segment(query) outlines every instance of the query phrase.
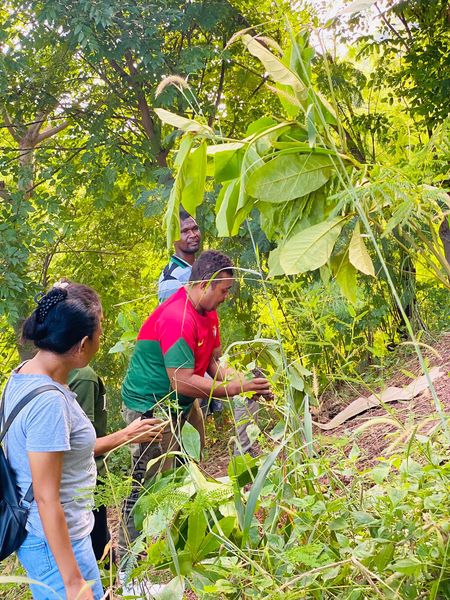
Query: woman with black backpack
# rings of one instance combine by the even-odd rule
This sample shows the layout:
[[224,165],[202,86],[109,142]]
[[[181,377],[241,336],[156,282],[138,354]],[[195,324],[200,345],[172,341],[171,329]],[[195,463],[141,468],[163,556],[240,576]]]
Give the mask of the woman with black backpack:
[[[99,298],[91,288],[80,284],[64,282],[53,288],[39,300],[36,309],[23,325],[23,339],[33,341],[38,350],[36,355],[13,371],[4,391],[4,410],[6,417],[21,400],[34,391],[38,392],[20,411],[10,426],[5,438],[8,462],[16,480],[20,498],[25,499],[32,483],[31,502],[26,526],[27,536],[16,552],[29,577],[43,585],[31,585],[33,597],[40,600],[61,596],[71,600],[100,600],[103,595],[98,566],[93,552],[90,534],[93,525],[92,498],[96,480],[95,454],[102,454],[117,446],[120,440],[117,434],[96,439],[95,430],[66,384],[69,372],[76,368],[85,367],[98,350],[101,333],[102,308]],[[138,423],[135,429],[136,435],[142,435],[147,440],[160,437],[159,421],[154,418]],[[86,581],[94,581],[91,588]],[[37,391],[43,387],[47,390],[42,392]]]

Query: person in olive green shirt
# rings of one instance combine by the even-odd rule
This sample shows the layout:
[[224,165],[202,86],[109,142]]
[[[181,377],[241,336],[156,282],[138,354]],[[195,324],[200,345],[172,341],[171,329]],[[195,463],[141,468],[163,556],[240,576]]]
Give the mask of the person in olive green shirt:
[[[77,400],[91,422],[94,426],[97,437],[103,437],[107,435],[107,421],[106,398],[105,387],[101,379],[90,366],[74,370],[70,373],[68,383],[71,390],[77,394]],[[106,506],[101,506],[93,511],[95,521],[91,536],[94,553],[97,560],[100,560],[110,539],[110,535],[107,523],[107,515]],[[96,457],[97,472],[97,476],[104,474],[105,469],[102,455]]]
[[[124,428],[108,435],[107,430],[107,413],[105,387],[101,379],[90,366],[71,371],[68,380],[69,387],[77,396],[78,402],[94,426],[97,438],[103,438],[106,443],[104,444],[105,452],[112,450],[126,443],[157,442],[161,439],[162,433],[160,429],[162,424],[161,420],[156,418],[144,419],[137,418]],[[94,527],[91,533],[92,544],[96,558],[100,560],[110,539],[110,535],[107,524],[107,512],[105,506],[101,506],[93,511],[94,517]],[[102,476],[105,472],[104,455],[96,456],[97,474]]]

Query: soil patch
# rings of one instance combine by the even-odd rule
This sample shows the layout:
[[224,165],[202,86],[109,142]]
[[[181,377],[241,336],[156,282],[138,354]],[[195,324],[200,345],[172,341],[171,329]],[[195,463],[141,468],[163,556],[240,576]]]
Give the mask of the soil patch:
[[[363,424],[378,417],[388,417],[396,421],[399,426],[383,423],[372,426],[364,430],[358,438],[358,445],[362,452],[362,466],[367,466],[397,443],[400,444],[417,426],[419,433],[426,434],[440,421],[431,392],[428,388],[427,390],[412,400],[395,402],[386,407],[379,407],[370,409],[348,421],[330,432],[333,437],[354,437],[354,431]],[[445,334],[433,347],[423,348],[423,353],[430,368],[436,366],[441,368],[443,375],[433,383],[445,414],[450,413],[450,379],[448,375],[450,368],[450,334]],[[415,355],[406,359],[401,366],[401,370],[389,379],[386,386],[406,387],[412,380],[412,375],[417,377],[422,374],[417,356]],[[351,398],[346,403],[340,402],[339,411],[329,409],[330,403],[319,414],[317,419],[321,422],[326,422],[334,416],[355,398]],[[360,390],[361,395],[371,395]],[[324,435],[318,428],[317,433]]]

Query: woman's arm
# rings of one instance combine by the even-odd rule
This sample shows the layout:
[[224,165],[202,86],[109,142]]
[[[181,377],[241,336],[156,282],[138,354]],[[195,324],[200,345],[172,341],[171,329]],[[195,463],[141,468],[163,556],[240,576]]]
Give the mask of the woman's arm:
[[126,443],[138,443],[156,441],[162,440],[162,431],[166,423],[157,418],[142,419],[138,418],[123,429],[103,437],[97,438],[94,449],[94,456],[102,455]]
[[[60,500],[60,487],[63,459],[63,452],[28,452],[34,495],[38,508],[45,535],[59,569],[66,591],[67,600],[74,600],[81,589],[86,583],[82,576],[74,555],[71,544],[65,516]],[[79,600],[93,600],[93,595],[90,587],[80,595]]]

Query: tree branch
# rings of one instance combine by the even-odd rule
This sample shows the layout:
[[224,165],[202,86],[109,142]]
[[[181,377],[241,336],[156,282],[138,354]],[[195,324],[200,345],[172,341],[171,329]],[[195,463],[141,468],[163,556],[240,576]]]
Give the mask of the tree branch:
[[46,129],[37,136],[36,140],[36,144],[38,144],[51,137],[55,135],[59,132],[63,130],[68,127],[69,123],[68,121],[64,121],[64,122],[56,126],[49,128]]
[[40,130],[47,118],[50,111],[50,109],[37,113],[34,124],[29,127],[24,137],[32,140],[36,139],[37,135],[38,135]]
[[380,9],[377,2],[375,2],[374,6],[375,6],[382,20],[389,29],[394,35],[394,36],[398,38],[402,45],[407,49],[409,49],[408,45],[404,39],[388,20],[385,15]]
[[16,130],[16,126],[14,125],[13,124],[5,107],[2,105],[1,109],[1,113],[4,119],[5,125],[8,130],[15,141],[19,143],[20,141],[20,137],[17,133]]

